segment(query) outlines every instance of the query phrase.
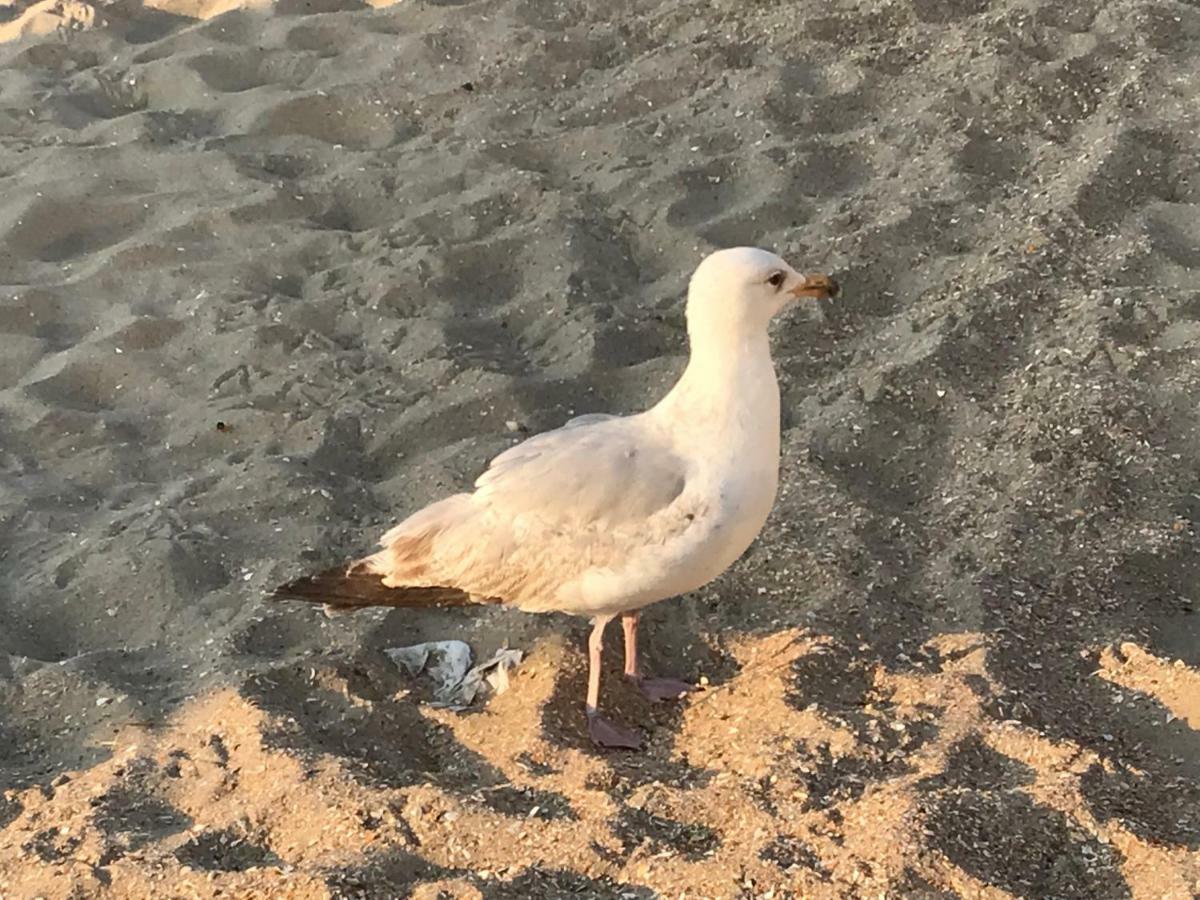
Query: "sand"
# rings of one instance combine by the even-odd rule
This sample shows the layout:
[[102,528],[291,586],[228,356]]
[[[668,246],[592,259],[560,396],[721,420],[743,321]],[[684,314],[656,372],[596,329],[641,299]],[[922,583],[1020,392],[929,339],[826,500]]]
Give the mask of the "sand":
[[[1200,893],[1200,412],[1200,7],[1190,2],[1057,0],[761,3],[401,2],[383,10],[350,0],[283,0],[272,7],[58,0],[0,7],[0,318],[0,893],[2,897],[931,897],[1184,898]],[[647,613],[644,647],[656,672],[704,679],[708,687],[679,706],[648,705],[610,673],[605,692],[614,713],[649,732],[644,755],[602,753],[588,745],[581,716],[586,622],[497,611],[379,612],[327,621],[317,609],[263,604],[261,593],[289,577],[367,550],[388,522],[470,480],[514,438],[587,411],[632,411],[657,398],[684,363],[682,298],[688,272],[710,248],[756,243],[841,279],[843,296],[794,315],[774,333],[785,405],[782,497],[760,541],[719,583]],[[465,714],[436,709],[382,648],[443,637],[464,639],[483,657],[507,643],[528,653],[508,692]]]

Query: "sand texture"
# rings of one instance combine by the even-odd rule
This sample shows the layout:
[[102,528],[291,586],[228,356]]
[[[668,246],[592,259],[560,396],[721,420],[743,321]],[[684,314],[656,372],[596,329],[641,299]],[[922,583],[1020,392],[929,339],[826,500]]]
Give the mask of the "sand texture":
[[[1200,9],[1195,0],[982,0],[618,2],[281,0],[272,6],[16,1],[0,12],[0,302],[0,897],[831,898],[1193,898],[1200,889]],[[781,499],[759,542],[721,581],[645,615],[645,651],[655,672],[704,680],[708,688],[678,705],[651,705],[619,680],[619,630],[614,629],[604,699],[613,715],[648,731],[645,754],[598,753],[583,729],[586,622],[498,610],[385,611],[327,620],[317,608],[264,604],[262,592],[291,577],[366,551],[388,523],[471,480],[512,440],[589,411],[633,411],[659,397],[685,361],[682,301],[687,275],[707,250],[744,242],[840,277],[843,296],[798,312],[774,330],[785,413]],[[464,714],[438,709],[382,648],[452,637],[486,657],[507,643],[528,653],[509,691]]]

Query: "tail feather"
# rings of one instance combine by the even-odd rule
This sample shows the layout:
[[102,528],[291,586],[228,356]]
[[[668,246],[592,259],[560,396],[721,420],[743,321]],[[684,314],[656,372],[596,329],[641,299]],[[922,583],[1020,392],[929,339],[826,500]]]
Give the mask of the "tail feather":
[[340,567],[301,577],[276,588],[267,597],[272,600],[296,600],[324,604],[328,613],[346,612],[368,607],[380,606],[409,608],[432,607],[465,606],[476,603],[468,593],[453,587],[387,587],[380,575],[355,566],[349,569]]

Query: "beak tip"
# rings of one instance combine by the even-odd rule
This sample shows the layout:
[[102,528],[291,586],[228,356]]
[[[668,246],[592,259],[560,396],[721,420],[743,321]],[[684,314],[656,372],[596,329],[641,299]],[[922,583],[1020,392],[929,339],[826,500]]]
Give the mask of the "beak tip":
[[840,290],[839,284],[830,276],[823,274],[814,274],[806,277],[804,281],[794,291],[795,297],[812,297],[820,299],[827,299],[837,296]]

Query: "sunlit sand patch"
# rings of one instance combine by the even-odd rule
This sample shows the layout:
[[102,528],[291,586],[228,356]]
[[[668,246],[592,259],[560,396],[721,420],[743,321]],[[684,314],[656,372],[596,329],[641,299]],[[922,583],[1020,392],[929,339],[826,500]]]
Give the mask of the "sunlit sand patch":
[[[930,646],[948,660],[941,673],[893,674],[880,667],[873,673],[871,693],[887,700],[895,729],[919,727],[938,709],[936,738],[894,752],[895,772],[868,778],[859,797],[827,804],[813,796],[796,770],[797,740],[827,748],[833,759],[851,759],[865,750],[856,732],[830,719],[816,704],[800,710],[786,701],[793,664],[809,654],[830,652],[830,639],[795,630],[731,648],[744,665],[738,676],[692,704],[685,717],[682,743],[691,762],[702,761],[727,773],[767,782],[775,814],[761,830],[791,840],[811,851],[816,867],[788,873],[805,897],[837,896],[848,890],[872,893],[898,883],[932,856],[924,847],[917,782],[944,770],[947,752],[965,736],[979,729],[983,716],[978,698],[968,685],[968,678],[986,677],[984,642],[979,634],[939,636]],[[737,819],[752,819],[753,791],[744,787],[740,795],[712,796],[708,805],[738,811]],[[746,869],[747,877],[755,876],[760,884],[773,884],[771,871]],[[967,886],[980,884],[969,875],[958,872],[955,882]],[[1005,897],[1004,892],[988,890],[978,896]],[[958,871],[943,860],[941,869]]]
[[206,20],[237,9],[248,9],[265,8],[271,5],[270,0],[149,0],[145,3],[146,7],[179,16],[200,20]]
[[[789,742],[802,736],[811,741],[826,741],[834,752],[845,753],[853,748],[856,739],[850,732],[825,720],[815,708],[796,710],[786,699],[790,667],[803,655],[824,650],[826,641],[796,629],[764,638],[742,640],[728,649],[744,667],[730,682],[698,695],[686,708],[681,735],[677,745],[687,747],[687,758],[695,764],[724,766],[743,776],[762,777],[771,770],[774,756],[793,752]],[[757,748],[754,754],[745,754],[745,747]]]
[[926,872],[935,879],[935,883],[944,884],[960,896],[972,900],[1014,900],[1015,895],[975,878],[938,853],[932,853],[925,862]]
[[1155,656],[1132,642],[1125,642],[1120,645],[1119,654],[1112,646],[1101,649],[1099,676],[1128,690],[1140,692],[1154,698],[1169,710],[1172,717],[1185,721],[1192,729],[1200,730],[1200,672],[1187,666],[1180,660],[1171,661]]
[[1036,773],[1036,781],[1021,788],[1038,804],[1060,811],[1104,843],[1112,845],[1121,855],[1120,869],[1136,900],[1156,900],[1160,898],[1183,900],[1194,896],[1191,881],[1200,876],[1200,855],[1182,848],[1166,848],[1136,836],[1115,819],[1105,822],[1099,821],[1093,814],[1081,791],[1081,777],[1097,764],[1109,770],[1109,764],[1094,752],[1069,741],[1053,741],[1025,726],[1001,723],[988,728],[987,741],[995,750],[1026,765]]
[[[0,25],[0,43],[31,37],[102,27],[106,24],[102,3],[93,3],[86,0],[41,0],[23,8],[14,18]],[[142,4],[145,8],[199,21],[205,21],[228,12],[243,9],[265,9],[273,5],[273,0],[148,0]],[[378,9],[389,7],[404,0],[364,0],[367,6]],[[4,0],[0,6],[21,7],[21,3]]]
[[[839,805],[840,841],[830,848],[825,862],[838,881],[864,891],[875,890],[879,881],[895,885],[911,870],[929,877],[939,874],[928,866],[934,859],[941,874],[951,873],[951,882],[968,889],[965,895],[976,896],[972,889],[982,884],[927,848],[921,808],[921,781],[945,771],[948,754],[962,739],[979,730],[984,719],[978,695],[968,686],[968,678],[987,678],[985,644],[981,634],[937,635],[927,646],[945,660],[941,673],[894,673],[877,669],[874,689],[892,703],[897,726],[918,727],[935,709],[936,736],[901,757],[906,770],[871,787],[859,799]],[[999,898],[1009,895],[989,887],[981,896]]]
[[[306,898],[328,897],[320,866],[362,851],[362,828],[354,828],[366,791],[355,786],[337,767],[309,770],[295,758],[263,746],[268,717],[234,692],[225,690],[193,702],[159,730],[127,725],[115,738],[112,757],[87,770],[62,776],[49,796],[35,787],[17,794],[23,813],[6,828],[0,856],[12,860],[12,867],[0,865],[0,882],[17,896],[54,895],[76,883],[93,888],[108,887],[123,896],[154,896],[162,882],[208,895],[219,889],[235,893],[250,889],[269,895]],[[319,840],[314,840],[313,822],[320,822]],[[311,869],[307,873],[293,870],[294,863]]]
[[[27,37],[50,35],[65,31],[83,30],[93,27],[101,20],[94,6],[81,0],[42,0],[26,7],[14,18],[0,25],[0,43]],[[18,6],[13,3],[0,3],[0,6]]]
[[[563,878],[592,887],[625,884],[676,897],[685,888],[706,897],[784,887],[808,897],[871,896],[905,890],[910,878],[951,887],[963,896],[1000,900],[1014,895],[956,864],[930,839],[937,799],[927,782],[951,772],[951,754],[973,737],[1032,773],[1019,787],[946,783],[941,792],[1024,797],[1038,810],[1055,811],[1119,854],[1120,872],[1137,899],[1189,897],[1200,862],[1188,848],[1159,846],[1132,833],[1117,820],[1098,821],[1081,790],[1082,775],[1106,762],[1095,752],[986,715],[980,679],[991,684],[983,635],[939,635],[928,646],[941,659],[939,672],[874,670],[868,680],[869,706],[886,707],[886,727],[934,728],[926,740],[897,744],[898,765],[863,769],[862,791],[822,796],[801,766],[814,762],[803,748],[823,745],[837,759],[879,761],[869,735],[853,717],[841,721],[836,708],[800,707],[788,700],[794,666],[810,654],[831,652],[834,639],[799,630],[737,642],[732,650],[743,666],[735,678],[686,702],[671,752],[659,758],[610,757],[550,741],[540,723],[560,691],[552,675],[570,654],[565,640],[548,641],[509,691],[472,716],[426,709],[421,714],[452,732],[466,755],[494,768],[501,781],[474,789],[433,774],[415,783],[393,785],[359,777],[352,758],[283,748],[273,736],[284,722],[233,690],[221,690],[188,703],[159,729],[130,724],[116,734],[110,759],[59,780],[49,794],[33,787],[12,796],[21,811],[2,833],[0,885],[17,896],[58,896],[78,883],[134,895],[153,895],[165,881],[204,897],[216,892],[320,899],[386,874],[389,860],[405,860],[402,876],[418,896],[482,897],[484,882],[520,889],[526,878]],[[514,796],[538,792],[566,806],[556,814],[508,809],[491,801],[493,789]],[[779,865],[780,847],[800,864]]]

